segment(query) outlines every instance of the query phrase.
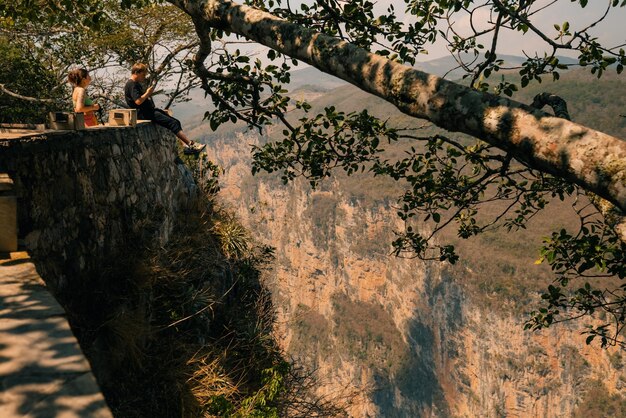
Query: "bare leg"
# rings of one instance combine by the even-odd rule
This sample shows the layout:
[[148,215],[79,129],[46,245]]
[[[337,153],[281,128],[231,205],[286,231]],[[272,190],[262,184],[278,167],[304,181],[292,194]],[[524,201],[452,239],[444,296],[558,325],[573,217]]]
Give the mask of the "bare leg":
[[181,129],[176,135],[184,144],[188,146],[192,144],[192,143],[184,133]]

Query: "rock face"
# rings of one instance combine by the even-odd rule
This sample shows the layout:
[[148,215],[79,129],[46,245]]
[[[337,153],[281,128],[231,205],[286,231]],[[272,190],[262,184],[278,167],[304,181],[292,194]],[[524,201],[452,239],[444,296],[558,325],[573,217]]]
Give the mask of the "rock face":
[[50,132],[35,136],[0,141],[0,172],[6,172],[13,179],[18,199],[18,232],[33,257],[42,276],[55,293],[61,294],[68,285],[68,281],[80,276],[87,277],[102,266],[103,261],[136,239],[155,239],[166,241],[175,219],[195,197],[195,185],[181,164],[176,164],[176,140],[170,132],[147,122],[134,128],[99,128],[82,131],[66,131]]
[[[304,182],[283,186],[277,176],[250,177],[248,142],[256,143],[253,136],[234,135],[210,138],[209,157],[226,168],[222,183],[222,195],[259,240],[276,248],[276,258],[272,289],[280,326],[279,336],[286,351],[316,370],[322,383],[320,390],[327,394],[358,393],[349,414],[356,417],[478,417],[532,417],[576,416],[581,406],[588,403],[592,393],[602,393],[607,401],[619,405],[626,378],[622,353],[585,346],[578,323],[572,329],[563,324],[539,335],[522,330],[528,308],[494,290],[476,291],[477,267],[467,263],[457,267],[390,256],[393,230],[400,228],[393,206],[394,192],[372,196],[372,192],[389,186],[368,178],[335,180],[314,191]],[[538,294],[526,294],[528,301],[537,300]],[[485,303],[491,297],[496,303]]]

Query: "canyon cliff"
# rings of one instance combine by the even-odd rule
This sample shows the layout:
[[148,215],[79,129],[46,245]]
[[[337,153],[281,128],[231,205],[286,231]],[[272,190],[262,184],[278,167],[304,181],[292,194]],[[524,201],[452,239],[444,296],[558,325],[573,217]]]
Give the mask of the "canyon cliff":
[[[270,286],[278,315],[277,335],[285,351],[318,372],[321,393],[354,396],[349,415],[356,417],[405,417],[422,416],[445,417],[531,417],[577,416],[590,411],[603,415],[602,408],[625,406],[620,394],[626,385],[623,353],[585,345],[580,323],[559,325],[538,334],[523,330],[523,325],[551,275],[544,266],[534,266],[541,238],[553,228],[571,222],[560,215],[567,205],[554,205],[526,231],[513,233],[495,232],[469,243],[459,243],[462,261],[454,265],[391,256],[393,231],[402,229],[394,205],[399,194],[397,184],[367,175],[327,179],[315,191],[303,180],[283,185],[279,175],[250,176],[250,145],[259,145],[260,137],[237,129],[208,134],[199,127],[194,134],[209,143],[209,158],[224,167],[221,196],[260,242],[275,247],[276,258]],[[349,86],[334,92],[333,99],[355,108],[371,99]],[[385,117],[394,112],[378,101],[375,108]]]

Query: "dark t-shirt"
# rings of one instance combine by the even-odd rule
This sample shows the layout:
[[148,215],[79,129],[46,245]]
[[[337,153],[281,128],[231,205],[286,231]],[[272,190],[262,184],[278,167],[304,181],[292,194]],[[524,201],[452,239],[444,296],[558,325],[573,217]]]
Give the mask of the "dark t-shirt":
[[140,105],[138,105],[134,102],[144,94],[146,90],[140,82],[129,79],[125,86],[125,99],[127,104],[130,108],[137,109],[138,113],[138,119],[150,120],[154,119],[154,114],[155,106],[151,97],[146,100]]

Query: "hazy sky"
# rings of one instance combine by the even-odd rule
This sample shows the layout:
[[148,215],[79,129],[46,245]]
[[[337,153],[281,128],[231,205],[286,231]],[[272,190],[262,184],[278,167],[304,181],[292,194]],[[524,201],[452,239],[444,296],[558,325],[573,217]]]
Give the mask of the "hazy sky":
[[[562,25],[563,22],[568,21],[572,31],[583,28],[591,24],[605,13],[609,0],[590,0],[588,5],[583,9],[577,3],[573,3],[569,0],[561,0],[556,2],[549,7],[533,16],[532,23],[539,28],[543,29],[547,35],[556,35],[554,24]],[[626,31],[623,26],[626,21],[626,8],[612,8],[605,20],[592,29],[592,35],[597,36],[603,45],[612,46],[626,43]],[[546,43],[531,31],[524,35],[519,32],[506,31],[500,35],[499,52],[514,55],[522,55],[522,50],[531,53],[536,51],[541,52],[546,50]],[[489,14],[487,10],[478,13],[478,18],[474,20],[474,23],[481,20],[485,23],[489,21]],[[444,55],[448,52],[441,46],[432,50],[431,57]],[[458,26],[468,28],[469,21],[467,17],[458,19]],[[483,44],[487,45],[491,44],[491,35],[484,38]],[[541,1],[536,4],[554,3],[550,1]],[[559,54],[568,55],[563,49]]]
[[[568,21],[573,30],[589,25],[603,15],[608,5],[611,0],[590,0],[587,6],[583,10],[578,3],[574,3],[570,0],[539,0],[534,7],[545,5],[552,3],[548,8],[535,15],[532,20],[535,25],[550,34],[557,34],[553,26]],[[622,8],[612,8],[604,22],[593,28],[592,34],[600,39],[601,43],[612,46],[626,43],[626,7]],[[523,56],[522,51],[532,55],[536,51],[542,53],[545,49],[545,42],[530,32],[523,36],[516,32],[508,31],[500,34],[499,53]],[[397,14],[404,14],[406,6],[404,0],[380,0],[376,2],[378,12],[384,12],[392,3]],[[434,45],[429,48],[429,54],[423,56],[420,60],[429,60],[447,55],[447,51],[444,45]],[[482,10],[476,14],[474,25],[486,24],[489,19],[489,12]],[[469,20],[467,16],[458,15],[455,24],[459,29],[469,28]],[[311,4],[314,0],[289,0],[292,7],[305,3]],[[485,45],[490,45],[492,37],[488,36],[481,42]],[[405,21],[409,22],[412,16],[407,15]],[[560,55],[573,55],[563,51]],[[474,2],[475,5],[483,2]]]

